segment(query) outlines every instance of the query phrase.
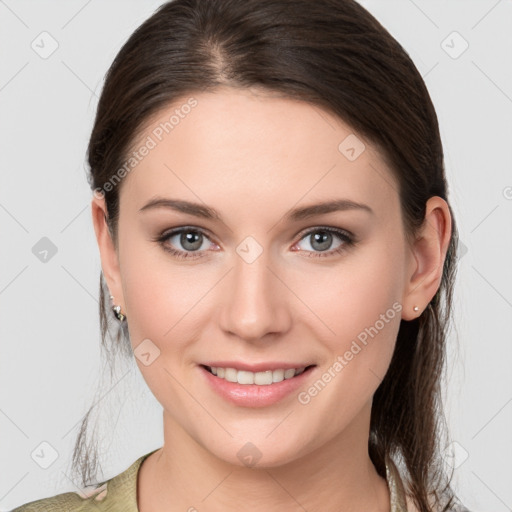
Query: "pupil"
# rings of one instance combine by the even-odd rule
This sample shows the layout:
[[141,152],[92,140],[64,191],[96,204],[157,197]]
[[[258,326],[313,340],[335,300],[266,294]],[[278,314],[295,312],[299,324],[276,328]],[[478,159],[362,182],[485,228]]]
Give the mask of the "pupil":
[[[331,240],[332,234],[328,232],[317,232],[314,236],[314,243],[315,243],[319,242],[320,246],[321,247],[316,247],[317,250],[324,250],[328,249],[331,244]],[[314,244],[311,245],[314,247]]]
[[[181,242],[183,246],[188,250],[194,251],[200,248],[201,244],[201,234],[196,232],[185,232],[187,233],[182,233],[181,238]],[[192,247],[186,245],[191,243]]]

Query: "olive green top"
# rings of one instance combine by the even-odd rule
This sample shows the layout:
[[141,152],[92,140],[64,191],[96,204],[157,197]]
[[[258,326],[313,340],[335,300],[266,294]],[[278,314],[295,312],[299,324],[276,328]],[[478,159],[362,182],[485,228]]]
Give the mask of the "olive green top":
[[[139,468],[144,459],[156,451],[156,449],[137,459],[128,469],[107,481],[95,486],[91,489],[82,493],[84,497],[77,493],[73,492],[62,493],[52,497],[45,498],[27,503],[13,510],[13,512],[138,512],[137,499],[137,478]],[[390,493],[390,504],[391,512],[407,512],[403,483],[396,467],[392,460],[388,459],[386,466],[386,479]]]

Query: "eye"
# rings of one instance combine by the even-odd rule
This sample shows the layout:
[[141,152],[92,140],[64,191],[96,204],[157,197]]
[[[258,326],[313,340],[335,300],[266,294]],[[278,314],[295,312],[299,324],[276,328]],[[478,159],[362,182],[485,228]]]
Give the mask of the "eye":
[[[306,232],[299,241],[292,247],[299,247],[299,251],[309,253],[306,257],[325,257],[342,253],[350,247],[355,245],[355,239],[351,234],[344,230],[328,227],[316,227]],[[158,236],[155,241],[161,244],[164,249],[178,259],[196,259],[204,256],[210,244],[214,244],[218,248],[201,229],[190,227],[183,227],[165,232]],[[333,239],[337,237],[341,242],[333,249],[328,250],[332,245]],[[309,248],[300,247],[300,243],[310,238]]]
[[[302,251],[304,250],[313,254],[308,255],[308,257],[325,257],[342,253],[355,243],[353,236],[347,232],[336,228],[324,227],[318,227],[307,231],[301,240],[310,240],[309,244],[310,250],[308,247],[299,249]],[[336,236],[342,242],[332,250],[327,250],[332,246],[333,240]],[[300,242],[294,245],[299,246]]]
[[[203,252],[208,249],[208,246],[213,242],[208,243],[209,239],[203,231],[196,228],[184,227],[169,232],[165,232],[155,240],[160,243],[164,249],[172,254],[179,259],[183,259],[190,258],[195,259],[204,256]],[[183,250],[174,248],[176,246],[184,248]]]

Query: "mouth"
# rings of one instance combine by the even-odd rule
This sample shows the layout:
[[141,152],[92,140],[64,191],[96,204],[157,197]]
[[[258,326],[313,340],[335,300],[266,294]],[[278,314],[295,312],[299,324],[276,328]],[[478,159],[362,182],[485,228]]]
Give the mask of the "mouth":
[[238,370],[232,367],[210,366],[201,364],[200,366],[214,376],[221,380],[241,385],[252,385],[267,386],[281,382],[285,380],[290,380],[310,371],[317,365],[313,364],[294,368],[283,368],[269,369],[255,372],[247,370]]

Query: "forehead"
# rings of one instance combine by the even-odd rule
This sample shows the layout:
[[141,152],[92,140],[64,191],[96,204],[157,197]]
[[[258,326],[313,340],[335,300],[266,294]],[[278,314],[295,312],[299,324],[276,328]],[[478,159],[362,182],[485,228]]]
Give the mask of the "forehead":
[[124,179],[121,196],[135,208],[139,208],[154,195],[167,195],[215,204],[217,209],[238,203],[258,206],[282,204],[290,208],[299,201],[306,203],[310,200],[343,197],[372,204],[374,210],[389,209],[393,205],[398,206],[397,184],[377,150],[339,118],[314,105],[254,90],[222,88],[215,92],[189,95],[162,110],[152,117],[132,149],[139,152],[136,164]]

